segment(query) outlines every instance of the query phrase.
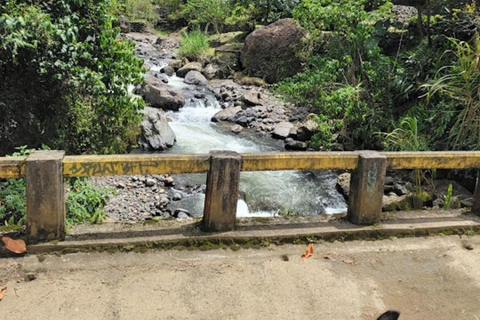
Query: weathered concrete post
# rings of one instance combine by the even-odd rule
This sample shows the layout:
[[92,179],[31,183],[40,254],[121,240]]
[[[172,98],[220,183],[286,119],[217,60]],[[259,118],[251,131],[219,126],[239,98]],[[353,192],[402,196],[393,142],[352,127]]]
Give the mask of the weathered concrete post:
[[480,216],[480,169],[477,169],[476,187],[475,188],[473,200],[472,212],[475,214]]
[[64,182],[62,168],[62,161],[64,157],[64,151],[36,151],[26,158],[26,172],[27,220],[27,230],[29,238],[34,241],[43,241],[48,240],[63,239],[65,234],[65,197]]
[[386,171],[386,157],[374,151],[363,151],[359,153],[358,165],[356,169],[352,174],[350,185],[348,220],[354,224],[367,225],[378,223],[381,217],[383,193],[384,189],[384,183]]
[[205,231],[228,231],[234,229],[235,225],[239,186],[241,159],[241,155],[232,151],[210,151],[210,169],[207,175],[207,179],[204,211],[203,220],[203,226]]

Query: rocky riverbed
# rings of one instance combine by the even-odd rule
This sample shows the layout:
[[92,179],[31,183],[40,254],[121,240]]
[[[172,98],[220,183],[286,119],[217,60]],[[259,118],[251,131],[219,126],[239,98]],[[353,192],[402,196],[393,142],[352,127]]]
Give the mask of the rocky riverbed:
[[[236,135],[245,136],[257,135],[267,139],[287,140],[294,126],[292,123],[305,117],[308,113],[290,112],[288,105],[265,88],[255,83],[264,84],[259,80],[248,80],[253,83],[237,83],[231,79],[218,79],[206,80],[204,74],[208,75],[209,69],[202,63],[176,59],[179,43],[177,39],[160,36],[146,32],[142,33],[130,32],[123,36],[136,43],[136,55],[144,60],[145,67],[149,70],[145,73],[146,83],[143,87],[134,89],[135,93],[142,95],[149,105],[144,111],[144,120],[141,125],[142,135],[138,144],[145,150],[165,150],[171,148],[176,142],[175,134],[169,124],[170,118],[164,111],[175,112],[187,104],[202,102],[207,107],[213,103],[219,103],[222,109],[210,119],[214,122],[221,122],[217,130],[224,130]],[[94,184],[114,190],[111,199],[105,208],[108,218],[114,221],[137,221],[168,218],[187,219],[202,215],[201,209],[187,201],[195,196],[201,196],[205,191],[205,183],[193,183],[182,177],[172,177],[168,175],[148,175],[146,176],[125,176],[92,178]],[[307,149],[305,142],[301,142],[301,149]],[[284,143],[287,149],[290,142],[291,138]]]

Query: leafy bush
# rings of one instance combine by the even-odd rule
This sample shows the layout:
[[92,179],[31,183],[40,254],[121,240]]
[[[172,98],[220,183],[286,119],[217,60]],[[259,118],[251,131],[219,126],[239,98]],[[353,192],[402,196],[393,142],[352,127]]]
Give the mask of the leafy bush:
[[[103,221],[105,217],[104,207],[108,201],[112,191],[108,189],[93,186],[87,179],[71,179],[69,182],[71,189],[66,200],[67,218],[67,224],[71,225],[83,223],[99,223]],[[24,179],[8,179],[0,183],[0,225],[24,225],[26,222],[26,187]]]
[[63,149],[70,153],[124,153],[136,140],[140,118],[138,111],[142,106],[142,102],[129,96],[127,85],[142,83],[142,62],[133,55],[134,44],[118,39],[119,30],[113,28],[112,0],[57,0],[53,6],[49,1],[11,0],[0,2],[0,73],[2,77],[0,84],[0,107],[3,117],[0,123],[0,154],[10,153],[17,144],[37,147],[44,143],[58,149]]
[[[345,142],[353,148],[377,148],[380,144],[374,132],[388,128],[392,121],[392,100],[390,92],[393,85],[394,63],[390,58],[382,54],[378,44],[384,27],[382,23],[376,23],[389,16],[390,3],[381,0],[379,10],[367,12],[364,7],[367,1],[346,0],[338,1],[323,0],[317,1],[303,0],[293,13],[300,24],[310,32],[310,47],[316,48],[318,43],[324,43],[325,31],[329,31],[329,39],[326,43],[326,52],[311,51],[312,56],[304,72],[284,81],[278,85],[278,91],[285,93],[296,103],[319,113],[320,117],[339,124],[334,126],[321,120],[319,124],[319,131],[340,130]],[[325,147],[329,144],[322,139],[321,145]],[[312,141],[311,145],[319,145],[318,142]],[[329,135],[322,134],[322,138]]]
[[70,192],[66,201],[67,217],[67,224],[72,225],[82,223],[99,223],[103,221],[105,217],[105,213],[103,209],[110,197],[110,195],[113,191],[105,188],[93,186],[91,182],[86,179],[70,179]]
[[440,96],[442,100],[450,102],[450,107],[445,111],[451,111],[455,117],[451,118],[451,125],[448,134],[448,141],[447,145],[449,149],[465,150],[478,150],[480,147],[480,98],[478,94],[480,91],[480,70],[478,66],[478,58],[480,55],[480,39],[477,34],[470,45],[468,42],[451,39],[454,46],[453,52],[455,59],[453,64],[441,68],[435,78],[423,86],[428,90],[427,96],[429,100],[435,96]]
[[181,40],[181,44],[179,50],[180,55],[192,59],[196,59],[203,55],[207,52],[210,47],[208,41],[208,37],[203,33],[199,31],[189,32],[184,34]]
[[208,31],[209,26],[212,25],[214,27],[214,31],[217,33],[221,32],[222,28],[225,24],[226,19],[227,19],[232,11],[233,7],[230,0],[188,0],[184,8],[183,12],[184,16],[190,20],[194,24],[201,25],[205,25],[205,31]]
[[[67,220],[67,224],[71,225],[81,223],[101,223],[105,217],[103,209],[114,190],[95,186],[91,182],[84,178],[73,178],[68,180],[70,191],[66,200]],[[24,179],[7,179],[5,180],[0,180],[0,225],[24,225],[26,222],[26,185]],[[26,156],[33,152],[35,149],[28,149],[27,146],[16,147],[17,151],[11,155],[15,157]],[[42,146],[42,150],[49,150],[49,146]]]

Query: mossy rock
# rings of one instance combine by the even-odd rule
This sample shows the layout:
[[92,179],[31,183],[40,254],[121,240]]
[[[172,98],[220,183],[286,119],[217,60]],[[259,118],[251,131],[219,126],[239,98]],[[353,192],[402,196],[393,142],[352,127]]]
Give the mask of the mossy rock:
[[148,25],[146,21],[144,20],[138,20],[134,21],[131,21],[130,24],[130,29],[134,32],[141,32],[145,31]]
[[246,37],[246,33],[241,31],[236,31],[238,32],[232,32],[217,34],[211,35],[208,39],[209,45],[212,47],[219,47],[225,45],[225,44],[242,42],[245,38]]

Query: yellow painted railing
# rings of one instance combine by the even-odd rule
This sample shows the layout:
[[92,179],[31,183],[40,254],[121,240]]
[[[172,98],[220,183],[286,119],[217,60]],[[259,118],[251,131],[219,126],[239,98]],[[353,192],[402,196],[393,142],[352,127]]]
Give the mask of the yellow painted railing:
[[[114,155],[66,156],[63,160],[63,176],[70,177],[106,176],[117,175],[156,174],[207,173],[210,167],[208,154],[184,155],[169,155],[158,154],[154,155]],[[358,158],[358,152],[285,152],[277,153],[241,154],[242,162],[241,171],[305,170],[351,170],[357,168]],[[480,151],[453,151],[451,152],[389,152],[377,153],[386,157],[388,170],[409,169],[459,169],[480,168]],[[26,157],[0,157],[0,179],[21,178],[25,176],[25,167]]]
[[[213,152],[209,154],[179,155],[150,154],[146,155],[65,156],[60,151],[43,151],[34,153],[27,157],[0,157],[0,179],[27,178],[27,229],[34,238],[50,239],[63,237],[64,211],[64,199],[60,195],[63,191],[63,177],[164,174],[208,173],[204,221],[209,231],[228,230],[234,228],[239,175],[240,171],[305,170],[352,170],[351,194],[349,200],[349,221],[359,224],[372,224],[378,222],[380,217],[384,178],[386,170],[411,169],[459,169],[480,168],[480,151],[438,152],[377,152],[369,151],[347,152],[294,152],[246,154],[240,154],[233,152]],[[478,211],[480,207],[480,192],[477,188],[474,199],[474,210]],[[40,209],[46,206],[49,212],[37,213]],[[49,204],[57,201],[53,197],[62,198],[55,206]],[[48,204],[39,204],[44,198],[49,200]],[[45,220],[50,220],[50,224],[45,224]]]

